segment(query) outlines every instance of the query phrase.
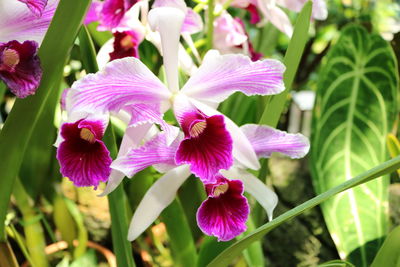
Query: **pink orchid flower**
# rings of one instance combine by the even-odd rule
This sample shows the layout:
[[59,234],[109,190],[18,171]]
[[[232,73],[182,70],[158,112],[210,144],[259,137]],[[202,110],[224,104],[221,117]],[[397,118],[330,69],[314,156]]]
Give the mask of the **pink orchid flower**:
[[220,16],[215,19],[214,24],[214,28],[213,47],[219,51],[223,54],[232,53],[241,53],[247,55],[254,61],[256,61],[262,58],[262,54],[255,52],[251,43],[243,22],[240,18],[233,18],[228,12],[223,12]]
[[[178,50],[179,38],[185,16],[184,11],[174,7],[158,7],[151,10],[148,17],[150,25],[160,33],[168,88],[137,58],[118,59],[108,64],[101,72],[89,75],[73,84],[67,95],[66,106],[68,114],[92,113],[109,114],[126,114],[128,127],[123,139],[117,159],[111,165],[112,170],[104,194],[111,192],[122,180],[125,175],[129,177],[151,165],[166,174],[149,189],[132,219],[129,235],[130,240],[134,239],[152,223],[163,209],[172,201],[180,185],[193,173],[201,179],[206,186],[208,198],[198,213],[199,225],[205,233],[215,235],[221,240],[231,239],[245,229],[244,223],[249,213],[245,212],[239,221],[226,220],[221,226],[215,216],[226,217],[226,213],[216,213],[214,209],[217,205],[226,206],[226,201],[236,197],[241,204],[237,209],[246,210],[247,201],[243,200],[242,183],[247,191],[253,194],[272,216],[272,211],[276,204],[276,196],[255,177],[245,171],[246,168],[256,169],[260,167],[257,156],[265,157],[276,151],[302,157],[308,150],[309,145],[307,140],[298,135],[293,136],[264,126],[250,126],[243,131],[228,118],[217,111],[216,106],[238,90],[248,95],[259,94],[263,95],[280,93],[284,88],[282,80],[284,66],[278,61],[269,59],[253,62],[248,57],[241,55],[221,55],[215,51],[210,51],[197,71],[179,91],[178,78]],[[175,128],[162,121],[162,114],[171,107],[184,133],[179,135]],[[147,136],[154,123],[160,124],[163,132],[152,137],[141,147],[141,141]],[[210,208],[209,213],[214,219],[203,216]],[[92,179],[88,170],[84,178]],[[240,179],[241,182],[228,180],[227,178]],[[257,148],[253,147],[253,143],[260,143]],[[232,226],[236,223],[241,223],[237,228]],[[227,234],[215,230],[222,229]]]
[[[228,241],[246,230],[245,224],[249,213],[249,207],[246,199],[243,195],[243,189],[251,194],[265,209],[270,219],[277,202],[277,196],[257,178],[245,170],[245,167],[236,160],[234,164],[229,170],[222,170],[214,176],[214,181],[205,183],[205,189],[208,197],[199,208],[197,214],[198,225],[205,234],[217,236],[220,241]],[[128,239],[133,240],[149,227],[159,215],[173,200],[179,187],[188,179],[191,174],[189,167],[176,162],[175,158],[180,142],[184,138],[181,134],[171,145],[167,144],[165,133],[157,133],[142,145],[129,149],[124,155],[120,155],[112,164],[113,171],[117,171],[129,177],[150,166],[154,166],[159,171],[165,173],[146,193],[135,212],[130,225]],[[307,138],[300,134],[288,134],[270,127],[250,124],[242,126],[238,129],[245,137],[247,141],[251,143],[252,147],[258,158],[270,157],[273,152],[281,153],[293,158],[300,158],[307,154],[310,146]],[[109,194],[110,187],[110,181],[106,189]],[[229,216],[232,214],[238,214],[238,216]]]
[[42,72],[39,59],[37,55],[38,48],[44,37],[57,6],[59,0],[50,0],[46,7],[46,1],[34,1],[0,0],[0,79],[4,81],[8,88],[19,98],[24,98],[35,93],[39,85],[42,76]]
[[[291,37],[293,31],[293,27],[288,16],[280,7],[286,8],[295,12],[300,12],[303,6],[308,0],[234,0],[231,5],[235,7],[246,9],[250,12],[250,22],[254,24],[258,23],[262,25],[270,21],[275,27],[288,36]],[[327,9],[326,5],[325,0],[313,0],[312,18],[319,20],[325,20],[327,17]],[[261,19],[260,13],[263,15]]]

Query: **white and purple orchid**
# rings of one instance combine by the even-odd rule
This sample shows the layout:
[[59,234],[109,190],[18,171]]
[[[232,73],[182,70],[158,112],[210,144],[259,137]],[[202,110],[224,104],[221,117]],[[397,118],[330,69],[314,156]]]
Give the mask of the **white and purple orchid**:
[[[230,240],[245,231],[250,207],[242,192],[247,191],[256,198],[266,210],[270,219],[277,200],[276,195],[259,180],[245,170],[249,168],[256,170],[260,168],[258,157],[269,157],[272,152],[280,152],[295,158],[302,157],[308,152],[309,142],[304,136],[285,133],[266,126],[250,125],[239,127],[231,120],[216,110],[219,104],[235,92],[239,91],[247,95],[267,95],[281,93],[284,89],[282,78],[285,67],[280,61],[268,59],[252,62],[247,56],[236,54],[221,55],[213,50],[208,52],[199,68],[180,90],[178,75],[178,56],[179,38],[186,13],[178,7],[163,6],[150,10],[148,18],[150,26],[160,34],[167,83],[167,87],[138,59],[131,57],[115,60],[107,64],[103,70],[95,74],[90,74],[73,84],[66,97],[66,109],[71,121],[61,127],[61,144],[58,148],[58,157],[63,175],[69,177],[77,185],[95,185],[108,178],[104,195],[115,189],[125,176],[131,177],[151,165],[166,174],[156,181],[143,198],[132,219],[128,239],[133,240],[143,232],[173,200],[179,187],[193,173],[204,183],[207,197],[197,212],[198,225],[205,234],[217,236],[220,241]],[[101,140],[103,131],[98,130],[97,124],[106,125],[109,114],[124,115],[128,127],[123,138],[117,159],[110,165],[109,160],[104,160],[108,154],[103,148]],[[166,123],[162,118],[164,112],[172,108],[182,131]],[[93,121],[89,114],[104,114],[103,123]],[[83,161],[85,166],[81,172],[72,171]],[[153,129],[152,124],[159,124],[162,132]],[[111,176],[106,172],[111,167]]]
[[[290,10],[296,12],[300,12],[303,6],[308,0],[235,0],[230,4],[234,7],[245,9],[250,12],[250,22],[253,24],[257,24],[263,25],[268,22],[270,22],[279,30],[291,38],[293,31],[293,27],[288,16],[282,9],[282,7]],[[326,20],[328,13],[326,5],[325,0],[313,0],[312,18],[318,20]]]
[[262,58],[262,54],[255,51],[248,35],[246,31],[245,26],[243,22],[240,18],[234,18],[227,12],[223,12],[220,16],[216,18],[214,22],[213,43],[213,47],[219,51],[223,54],[232,53],[241,53],[249,56],[251,60],[256,61]]
[[35,93],[39,85],[42,75],[39,58],[37,54],[39,46],[43,39],[58,4],[57,0],[44,1],[40,0],[20,1],[14,0],[8,1],[4,0],[0,0],[0,79],[4,81],[8,88],[19,98],[24,98]]

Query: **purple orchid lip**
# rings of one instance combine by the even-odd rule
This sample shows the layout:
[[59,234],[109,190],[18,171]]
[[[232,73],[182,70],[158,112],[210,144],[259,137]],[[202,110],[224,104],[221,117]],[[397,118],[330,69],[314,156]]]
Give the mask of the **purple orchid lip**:
[[177,164],[182,164],[187,163],[191,165],[191,171],[199,177],[204,183],[212,183],[215,181],[214,176],[220,169],[228,169],[233,163],[232,148],[232,139],[229,133],[225,128],[224,117],[220,115],[216,115],[209,117],[199,111],[185,112],[180,119],[181,126],[185,135],[185,139],[180,144],[176,153],[175,159]]
[[67,177],[77,186],[92,186],[97,187],[100,181],[105,182],[108,178],[111,171],[110,167],[112,160],[109,152],[106,146],[101,140],[104,133],[104,126],[103,122],[94,120],[81,119],[74,123],[64,123],[61,128],[61,136],[65,139],[59,146],[57,152],[57,158],[61,166],[60,172],[61,172],[63,176]]
[[126,57],[130,57],[128,56],[139,58],[139,52],[138,48],[141,40],[137,33],[133,31],[129,31],[119,32],[118,31],[114,33],[113,34],[115,38],[113,46],[114,47],[114,51],[110,53],[110,59],[113,60]]
[[20,98],[24,98],[35,93],[40,83],[42,72],[40,65],[40,61],[37,55],[38,45],[35,41],[27,41],[20,43],[15,40],[5,43],[0,43],[0,79],[3,80],[13,93]]
[[246,230],[246,223],[249,213],[249,205],[247,200],[243,195],[244,188],[243,183],[239,180],[229,180],[218,174],[216,177],[216,183],[210,184],[206,184],[205,187],[208,197],[200,206],[197,212],[197,221],[200,228],[205,234],[218,237],[218,241],[228,241],[242,233]]

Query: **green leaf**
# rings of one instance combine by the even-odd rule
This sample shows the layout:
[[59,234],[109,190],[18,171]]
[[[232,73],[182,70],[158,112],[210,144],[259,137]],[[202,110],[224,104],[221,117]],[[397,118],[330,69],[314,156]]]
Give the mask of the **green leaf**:
[[[398,80],[396,59],[388,43],[379,36],[374,34],[369,34],[362,26],[350,25],[341,31],[341,35],[336,45],[329,51],[318,82],[317,101],[314,111],[313,132],[311,140],[311,159],[314,188],[318,194],[348,180],[354,175],[370,169],[386,159],[387,155],[385,142],[387,134],[391,129],[397,113],[396,101]],[[331,235],[338,249],[341,258],[346,258],[357,266],[366,266],[370,264],[388,230],[388,177],[384,177],[350,190],[324,203],[322,209],[324,217]]]
[[283,223],[297,216],[318,205],[336,195],[346,190],[392,172],[399,168],[400,168],[400,156],[399,156],[365,172],[317,196],[294,208],[277,217],[268,223],[263,225],[228,248],[218,255],[207,267],[221,267],[228,266],[231,262],[237,256],[252,243],[259,240],[269,232]]
[[346,261],[340,260],[332,260],[318,265],[318,267],[355,267],[354,265]]
[[[39,50],[39,54],[43,71],[43,75],[40,86],[34,96],[30,96],[24,99],[17,99],[11,112],[8,117],[0,134],[0,151],[2,151],[0,158],[0,222],[4,222],[13,185],[20,168],[22,160],[34,127],[41,113],[50,91],[60,79],[66,59],[87,9],[91,0],[61,0],[53,19],[42,44]],[[5,241],[5,227],[3,223],[0,223],[0,241]]]
[[283,77],[286,90],[280,94],[271,97],[266,95],[264,98],[267,104],[261,117],[259,123],[269,125],[275,128],[283,111],[287,98],[289,92],[299,65],[308,37],[308,33],[312,8],[312,2],[308,1],[303,7],[295,23],[293,35],[290,42],[283,61],[286,67],[286,70]]
[[178,198],[175,199],[161,214],[162,221],[165,223],[166,227],[170,240],[171,244],[171,248],[174,260],[174,266],[196,266],[197,258],[196,248],[189,225],[182,206]]
[[400,226],[397,226],[396,228],[389,233],[387,237],[382,246],[378,252],[374,260],[371,265],[371,267],[379,267],[383,266],[388,267],[400,267]]
[[226,242],[218,242],[216,238],[214,237],[209,236],[205,236],[202,244],[200,248],[198,262],[197,266],[200,267],[204,267],[208,265],[211,261],[223,251],[233,244],[235,240],[233,240]]

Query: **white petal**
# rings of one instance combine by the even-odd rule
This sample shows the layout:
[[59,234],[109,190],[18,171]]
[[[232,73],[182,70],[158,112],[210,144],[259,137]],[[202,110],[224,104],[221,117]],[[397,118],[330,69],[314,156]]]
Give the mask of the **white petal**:
[[189,167],[185,165],[171,170],[155,182],[152,186],[146,193],[135,212],[130,224],[128,234],[128,240],[133,241],[148,228],[165,208],[172,202],[175,197],[177,190],[190,175]]
[[273,215],[273,211],[278,203],[278,198],[276,194],[256,177],[253,175],[243,170],[234,167],[227,171],[222,169],[221,173],[228,178],[233,179],[239,179],[243,181],[245,191],[252,195],[260,204],[266,211],[268,216],[269,220],[272,220]]
[[168,88],[173,92],[177,92],[179,90],[178,67],[178,51],[180,34],[182,26],[183,21],[185,17],[185,13],[181,10],[177,8],[169,7],[159,7],[151,10],[148,15],[148,20],[150,25],[152,29],[158,31],[161,36],[161,41],[163,53],[164,67],[165,67],[168,84]]

